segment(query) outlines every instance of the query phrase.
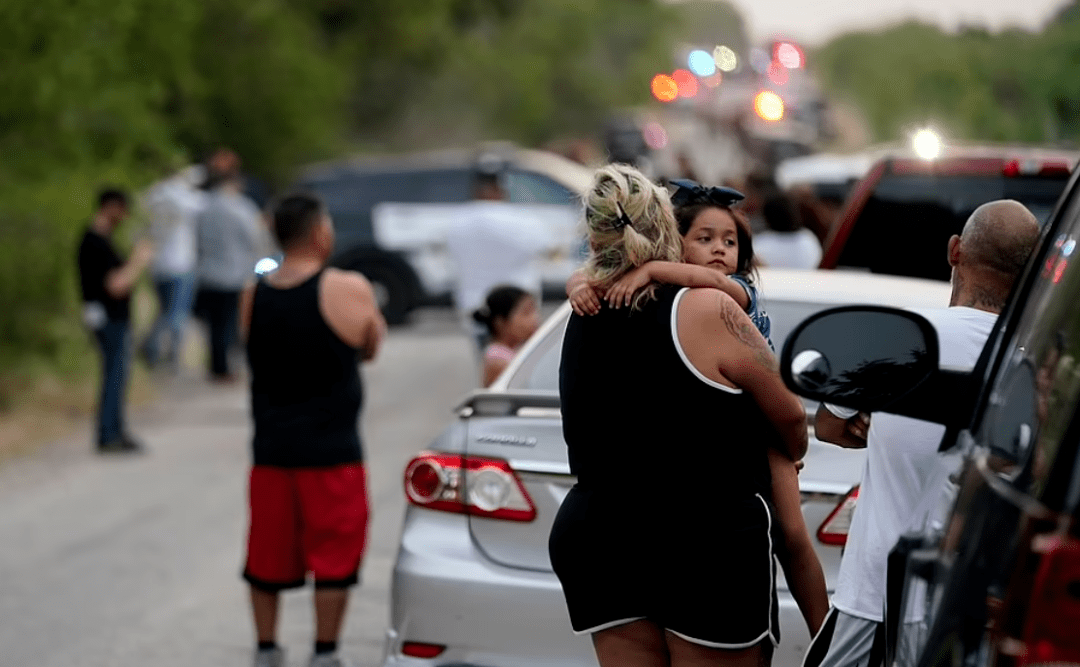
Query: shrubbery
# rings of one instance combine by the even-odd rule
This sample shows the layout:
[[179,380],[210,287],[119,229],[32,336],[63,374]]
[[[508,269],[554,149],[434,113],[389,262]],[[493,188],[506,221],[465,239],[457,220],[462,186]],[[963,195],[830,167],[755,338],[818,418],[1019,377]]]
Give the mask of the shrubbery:
[[590,129],[611,107],[645,99],[650,68],[666,66],[670,9],[656,0],[269,0],[5,0],[0,7],[5,34],[0,47],[0,237],[0,407],[6,379],[39,361],[70,359],[88,344],[77,324],[75,245],[91,214],[95,191],[106,182],[138,190],[163,173],[220,145],[231,146],[244,158],[246,169],[274,184],[287,183],[291,168],[310,160],[342,153],[361,145],[397,148],[433,140],[496,138],[534,143]]
[[1080,2],[1072,0],[1039,35],[1017,30],[994,34],[972,27],[955,36],[925,24],[907,23],[884,31],[854,33],[836,38],[815,54],[813,66],[832,95],[847,97],[861,109],[878,140],[900,139],[908,128],[932,122],[952,138],[985,141],[1038,143],[1080,140],[1080,79],[1075,75],[1080,58]]

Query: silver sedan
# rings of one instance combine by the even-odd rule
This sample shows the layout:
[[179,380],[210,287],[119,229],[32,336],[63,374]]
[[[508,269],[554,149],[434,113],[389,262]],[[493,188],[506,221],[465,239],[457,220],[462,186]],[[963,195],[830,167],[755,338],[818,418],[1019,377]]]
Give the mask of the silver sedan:
[[[391,617],[386,639],[384,666],[596,666],[590,638],[573,635],[559,583],[548,560],[548,535],[557,509],[573,484],[562,434],[557,387],[562,335],[571,309],[564,303],[541,327],[491,389],[474,392],[456,410],[456,418],[404,470],[404,491],[409,502],[392,580]],[[760,285],[778,351],[793,328],[808,315],[833,306],[871,304],[899,307],[945,307],[950,292],[946,283],[848,272],[761,270]],[[812,439],[800,480],[803,513],[832,591],[864,463],[864,452],[839,449]],[[778,581],[782,640],[773,660],[777,666],[799,665],[809,641],[807,628],[782,576]],[[627,480],[627,494],[648,493],[639,480]],[[716,540],[724,541],[723,526],[717,527]],[[687,471],[688,477],[708,474],[704,471]]]

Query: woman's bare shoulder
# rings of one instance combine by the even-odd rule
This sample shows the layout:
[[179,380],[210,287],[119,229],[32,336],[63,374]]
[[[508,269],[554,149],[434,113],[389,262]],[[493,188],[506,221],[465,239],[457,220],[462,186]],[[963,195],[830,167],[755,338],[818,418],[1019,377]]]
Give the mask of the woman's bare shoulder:
[[725,311],[732,307],[741,312],[741,309],[731,296],[719,289],[710,287],[687,288],[679,304],[679,316],[687,315],[703,317],[723,317]]

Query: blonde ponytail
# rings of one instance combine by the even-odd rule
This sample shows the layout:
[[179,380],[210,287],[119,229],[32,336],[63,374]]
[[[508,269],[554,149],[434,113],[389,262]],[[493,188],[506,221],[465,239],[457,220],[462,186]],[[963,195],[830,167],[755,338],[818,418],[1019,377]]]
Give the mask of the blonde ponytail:
[[[593,185],[586,199],[586,212],[585,219],[591,252],[585,267],[587,276],[603,291],[632,269],[654,260],[677,262],[681,260],[681,242],[667,192],[652,182],[639,171],[627,165],[610,164],[597,170]],[[639,308],[654,296],[654,286],[650,286],[633,297],[632,308]]]

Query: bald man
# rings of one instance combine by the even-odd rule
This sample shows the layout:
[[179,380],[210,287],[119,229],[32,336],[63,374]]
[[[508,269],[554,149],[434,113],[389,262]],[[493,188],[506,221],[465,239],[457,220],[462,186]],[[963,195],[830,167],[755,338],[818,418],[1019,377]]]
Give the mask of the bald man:
[[[806,666],[823,653],[821,667],[878,667],[884,655],[884,612],[888,554],[905,531],[922,528],[931,505],[941,491],[937,487],[948,462],[937,453],[945,431],[945,426],[885,413],[874,414],[872,419],[853,410],[823,404],[816,415],[816,435],[820,440],[848,447],[868,449],[859,495],[849,532],[829,617],[808,655]],[[979,206],[966,223],[960,235],[951,237],[947,249],[952,289],[949,308],[917,311],[934,325],[940,344],[939,366],[963,369],[973,368],[1006,301],[1040,234],[1037,219],[1020,203],[1004,199]],[[904,623],[917,623],[922,619],[908,609]],[[899,646],[898,659],[910,647]]]

